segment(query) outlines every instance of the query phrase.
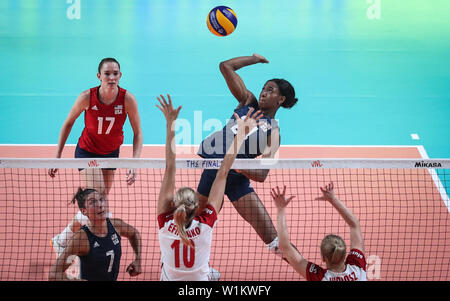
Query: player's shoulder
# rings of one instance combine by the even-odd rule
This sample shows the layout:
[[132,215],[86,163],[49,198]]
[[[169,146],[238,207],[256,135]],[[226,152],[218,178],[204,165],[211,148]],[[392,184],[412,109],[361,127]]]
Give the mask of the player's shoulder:
[[195,218],[201,223],[209,225],[212,228],[217,220],[217,213],[213,206],[209,204],[203,209],[203,210],[200,215],[199,215]]
[[88,89],[87,89],[83,91],[79,94],[79,97],[88,98],[90,97],[92,88]]
[[109,219],[111,223],[114,227],[123,225],[124,224],[126,223],[121,219],[119,218],[111,218]]
[[83,91],[82,91],[77,98],[77,102],[83,104],[89,103],[90,102],[91,90],[92,89],[88,89]]
[[356,266],[365,270],[366,268],[366,259],[364,254],[361,250],[357,249],[351,249],[347,257],[345,262],[346,264]]
[[135,95],[128,90],[125,90],[124,101],[128,106],[131,105],[136,105],[137,103],[137,101]]

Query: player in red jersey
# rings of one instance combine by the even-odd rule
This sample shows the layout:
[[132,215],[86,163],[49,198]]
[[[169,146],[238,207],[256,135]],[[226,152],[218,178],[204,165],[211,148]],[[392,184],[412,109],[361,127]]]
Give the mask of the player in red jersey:
[[[60,133],[55,157],[60,158],[67,139],[76,120],[84,110],[85,122],[85,127],[78,141],[75,153],[75,158],[119,158],[119,149],[123,142],[123,125],[128,116],[134,134],[133,141],[133,158],[139,158],[142,150],[143,136],[137,102],[135,96],[118,85],[122,75],[118,61],[113,58],[104,58],[99,64],[97,76],[100,81],[100,86],[83,91],[78,97],[64,122]],[[105,198],[111,189],[114,178],[115,169],[98,169],[90,168],[80,170],[80,174],[85,182],[85,188],[92,188],[102,192]],[[58,254],[62,252],[68,241],[89,219],[79,211],[68,227],[52,239],[52,244]],[[136,172],[132,169],[128,169],[126,182],[130,185],[135,182]],[[57,173],[57,169],[49,169],[48,173],[52,178]]]
[[312,281],[363,281],[367,280],[366,271],[366,262],[364,254],[364,242],[362,233],[358,219],[335,195],[333,189],[333,184],[332,182],[321,189],[323,196],[316,199],[328,201],[340,214],[350,228],[350,252],[346,258],[346,246],[344,241],[341,237],[332,234],[328,235],[322,240],[321,247],[321,256],[326,265],[326,269],[306,260],[294,246],[290,243],[285,214],[285,208],[294,197],[285,199],[286,185],[281,193],[278,186],[271,193],[277,208],[277,220],[279,243],[279,247],[283,253],[283,255],[294,269],[306,279]]

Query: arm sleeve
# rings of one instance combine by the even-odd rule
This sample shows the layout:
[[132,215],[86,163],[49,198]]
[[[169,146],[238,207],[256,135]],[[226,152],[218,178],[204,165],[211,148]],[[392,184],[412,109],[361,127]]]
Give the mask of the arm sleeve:
[[322,281],[322,280],[324,277],[326,270],[325,270],[321,267],[311,262],[308,262],[306,272],[306,279],[309,281]]
[[362,268],[365,272],[366,270],[366,260],[364,254],[360,250],[356,249],[352,249],[351,251],[350,249],[349,255],[348,255],[345,263],[347,264],[356,266]]

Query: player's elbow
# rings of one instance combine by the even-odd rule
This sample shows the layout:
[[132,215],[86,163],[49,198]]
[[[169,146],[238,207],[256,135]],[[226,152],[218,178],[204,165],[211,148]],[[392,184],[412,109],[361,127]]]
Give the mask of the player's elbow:
[[233,71],[232,67],[230,65],[227,61],[222,61],[219,65],[219,69],[223,75],[224,74],[225,74],[230,71]]
[[257,180],[257,182],[262,182],[260,183],[265,182],[266,178],[267,178],[267,174],[263,174],[265,175],[261,175]]
[[70,119],[66,119],[68,120],[65,120],[62,127],[64,131],[70,131],[72,128],[75,122],[75,120]]
[[267,178],[269,171],[268,169],[264,170],[260,170],[259,173],[258,171],[254,179],[257,182],[265,182],[265,181]]

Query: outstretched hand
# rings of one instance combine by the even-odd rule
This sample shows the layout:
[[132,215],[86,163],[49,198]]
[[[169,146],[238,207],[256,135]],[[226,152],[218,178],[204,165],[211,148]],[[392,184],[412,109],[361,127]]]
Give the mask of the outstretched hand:
[[259,110],[253,113],[254,109],[255,108],[250,108],[245,117],[241,119],[237,113],[234,113],[234,116],[237,123],[238,128],[237,129],[237,134],[239,135],[243,133],[244,137],[249,133],[256,127],[260,124],[258,122],[261,117],[263,117],[263,113]]
[[276,186],[276,189],[274,188],[271,189],[271,195],[277,208],[280,209],[287,207],[287,206],[295,196],[292,196],[290,197],[286,200],[285,194],[286,190],[286,185],[284,185],[283,191],[281,194],[278,186]]
[[172,103],[171,98],[169,94],[167,94],[168,99],[168,103],[162,94],[159,98],[158,96],[157,98],[161,106],[157,105],[156,105],[163,113],[165,117],[167,122],[170,124],[176,120],[181,109],[181,105],[176,109],[174,109]]
[[323,196],[317,198],[314,200],[324,200],[330,202],[336,199],[336,197],[334,193],[334,187],[333,182],[330,182],[329,184],[324,187],[320,187],[321,193],[322,191]]

